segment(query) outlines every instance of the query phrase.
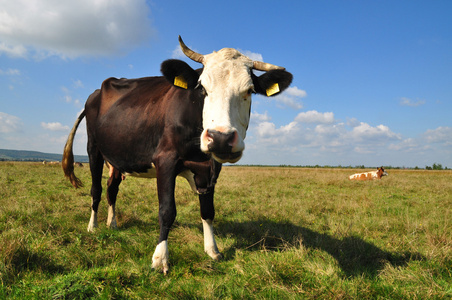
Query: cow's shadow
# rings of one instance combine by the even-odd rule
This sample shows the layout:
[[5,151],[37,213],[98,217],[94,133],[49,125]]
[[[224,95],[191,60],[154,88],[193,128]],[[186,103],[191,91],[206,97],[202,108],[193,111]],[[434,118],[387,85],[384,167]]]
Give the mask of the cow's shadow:
[[395,267],[404,266],[414,260],[423,260],[426,258],[419,253],[408,252],[392,253],[381,249],[373,244],[355,236],[349,236],[339,239],[328,234],[316,232],[308,228],[299,226],[286,222],[276,222],[266,219],[260,219],[251,221],[239,222],[221,222],[215,225],[219,235],[228,235],[233,236],[236,240],[235,244],[228,248],[223,250],[226,259],[232,259],[235,255],[236,249],[247,249],[247,251],[260,250],[265,249],[271,251],[277,251],[286,249],[292,247],[300,247],[299,242],[306,248],[311,249],[317,249],[328,253],[337,260],[338,264],[344,273],[346,277],[364,276],[375,277],[384,267],[388,262]]

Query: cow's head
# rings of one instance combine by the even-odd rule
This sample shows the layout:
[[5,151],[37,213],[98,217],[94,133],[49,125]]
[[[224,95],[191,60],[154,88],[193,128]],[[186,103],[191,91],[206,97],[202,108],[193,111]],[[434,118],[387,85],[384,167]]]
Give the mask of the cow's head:
[[[244,141],[250,118],[251,100],[251,94],[257,93],[267,96],[277,95],[288,87],[292,80],[292,75],[283,68],[270,64],[252,60],[235,49],[228,48],[206,55],[202,55],[193,51],[187,47],[179,36],[179,42],[184,54],[191,59],[204,65],[204,67],[200,75],[185,63],[179,60],[168,60],[162,63],[161,71],[167,79],[175,85],[187,89],[200,89],[204,95],[203,118],[203,129],[200,139],[202,152],[211,153],[214,159],[221,163],[236,163],[241,157],[245,146]],[[266,72],[258,77],[253,74],[253,69]]]
[[382,175],[380,177],[384,176],[388,176],[388,174],[383,167],[381,167],[377,169],[377,173],[380,174]]

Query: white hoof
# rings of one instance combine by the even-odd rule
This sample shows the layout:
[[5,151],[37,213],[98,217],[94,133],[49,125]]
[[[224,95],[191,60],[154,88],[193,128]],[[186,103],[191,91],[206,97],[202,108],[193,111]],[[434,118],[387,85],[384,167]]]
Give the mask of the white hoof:
[[117,229],[117,223],[115,213],[115,207],[116,206],[112,205],[108,207],[108,213],[107,222],[107,226],[111,228],[112,229]]
[[218,250],[219,249],[209,249],[207,250],[204,251],[213,259],[216,260],[220,260],[224,257],[223,256]]
[[91,215],[87,230],[89,232],[94,232],[97,227],[98,229],[97,214],[93,209]]
[[222,255],[219,251],[217,247],[214,235],[213,230],[212,220],[206,220],[202,219],[204,236],[204,249],[207,254],[214,260],[218,260],[222,259]]
[[156,248],[152,258],[153,261],[152,265],[152,269],[158,270],[161,267],[164,274],[167,275],[169,270],[168,261],[169,258],[167,241],[165,240],[158,244]]

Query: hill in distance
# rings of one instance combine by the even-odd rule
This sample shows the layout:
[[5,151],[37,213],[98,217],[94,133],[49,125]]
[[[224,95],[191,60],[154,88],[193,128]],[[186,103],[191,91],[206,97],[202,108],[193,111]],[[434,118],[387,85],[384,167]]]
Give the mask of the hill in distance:
[[[0,149],[0,161],[62,161],[62,154],[56,154],[46,153],[35,151],[20,150],[16,150]],[[76,162],[80,162],[84,163],[89,162],[88,156],[80,155],[74,155],[74,159]]]

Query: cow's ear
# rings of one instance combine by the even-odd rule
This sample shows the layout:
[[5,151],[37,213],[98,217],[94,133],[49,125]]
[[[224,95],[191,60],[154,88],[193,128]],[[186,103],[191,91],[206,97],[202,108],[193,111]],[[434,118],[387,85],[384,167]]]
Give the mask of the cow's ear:
[[286,89],[291,83],[293,78],[292,74],[284,70],[271,70],[258,77],[253,74],[253,81],[255,88],[255,92],[266,96],[274,96],[280,93]]
[[165,78],[172,84],[181,88],[186,89],[191,89],[195,88],[198,82],[199,76],[198,72],[192,69],[188,64],[183,61],[174,59],[164,61],[161,65],[161,71]]

